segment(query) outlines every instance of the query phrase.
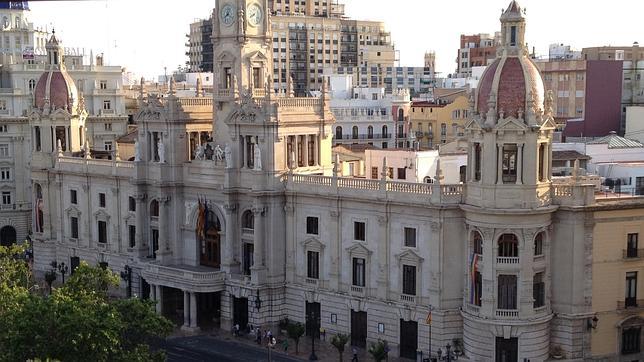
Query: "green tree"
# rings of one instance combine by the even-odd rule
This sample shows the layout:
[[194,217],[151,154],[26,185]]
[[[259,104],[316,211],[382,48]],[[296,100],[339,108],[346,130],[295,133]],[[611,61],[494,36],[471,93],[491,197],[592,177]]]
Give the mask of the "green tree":
[[111,301],[108,297],[108,289],[118,285],[119,278],[111,271],[81,263],[65,285],[56,289],[47,297],[34,293],[35,285],[26,263],[18,258],[17,250],[0,247],[0,361],[13,361],[33,359],[71,361],[157,361],[166,359],[162,353],[151,352],[148,344],[155,339],[167,336],[172,328],[171,322],[156,314],[151,303],[135,299]]
[[337,334],[333,336],[331,340],[331,344],[338,350],[339,354],[339,361],[342,362],[343,360],[343,353],[346,345],[350,338],[350,336],[345,334]]
[[383,340],[378,340],[378,342],[376,343],[372,343],[368,351],[372,356],[376,362],[380,362],[386,359],[389,350],[387,342]]
[[296,322],[288,325],[287,330],[288,337],[294,340],[295,342],[296,350],[296,354],[300,353],[299,352],[299,344],[300,338],[304,335],[305,331],[305,328],[303,324],[298,322]]

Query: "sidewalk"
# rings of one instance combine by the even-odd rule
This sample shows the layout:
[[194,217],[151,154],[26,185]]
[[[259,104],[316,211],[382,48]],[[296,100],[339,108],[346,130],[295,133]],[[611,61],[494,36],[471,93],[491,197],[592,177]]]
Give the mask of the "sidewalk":
[[[295,342],[291,339],[288,340],[288,350],[284,351],[282,343],[287,336],[275,333],[274,336],[277,342],[271,353],[285,355],[303,360],[308,360],[311,352],[311,338],[304,336],[300,338],[299,347],[299,353],[295,354]],[[315,350],[318,361],[327,362],[335,362],[339,361],[339,355],[337,350],[330,342],[331,336],[327,335],[326,340],[322,339],[315,341]],[[215,329],[202,333],[221,340],[233,340],[255,347],[259,347],[255,340],[254,334],[244,334],[238,337],[233,336],[231,332],[219,329]],[[352,348],[348,342],[344,349],[343,362],[351,362],[353,357]],[[364,349],[358,349],[358,361],[373,361],[371,355]],[[389,355],[388,362],[409,362],[410,360]],[[177,330],[172,336],[180,336],[189,335]],[[266,340],[262,339],[262,347],[266,349]]]

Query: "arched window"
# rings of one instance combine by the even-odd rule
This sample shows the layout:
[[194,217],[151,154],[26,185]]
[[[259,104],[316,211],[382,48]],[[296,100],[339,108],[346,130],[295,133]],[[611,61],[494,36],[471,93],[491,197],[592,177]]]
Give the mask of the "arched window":
[[242,214],[242,228],[245,229],[253,230],[254,228],[254,215],[252,211],[248,210]]
[[337,125],[335,132],[335,136],[336,140],[341,140],[343,138],[342,127],[338,126]]
[[472,245],[473,253],[478,255],[482,255],[483,241],[481,236],[479,232],[475,230],[472,234]]
[[389,138],[388,135],[388,127],[385,125],[383,125],[382,128],[382,138]]
[[205,216],[205,220],[203,236],[200,241],[200,264],[206,266],[217,268],[219,268],[221,263],[220,240],[220,234],[221,228],[219,219],[212,210],[207,210],[207,214]]
[[404,111],[403,109],[399,109],[398,112],[398,122],[403,122],[404,120]]
[[539,256],[543,255],[544,232],[539,232],[536,236],[534,240],[534,254],[535,256]]
[[369,139],[372,139],[373,137],[373,128],[370,124],[370,126],[368,126],[367,135]]
[[402,125],[398,125],[398,138],[404,138],[407,136],[404,133],[404,125],[400,124]]
[[352,139],[358,139],[358,128],[357,126],[353,126],[352,129]]
[[515,234],[504,234],[499,238],[498,245],[498,257],[518,257],[518,240]]
[[159,204],[157,200],[153,200],[150,204],[150,216],[153,217],[159,217]]

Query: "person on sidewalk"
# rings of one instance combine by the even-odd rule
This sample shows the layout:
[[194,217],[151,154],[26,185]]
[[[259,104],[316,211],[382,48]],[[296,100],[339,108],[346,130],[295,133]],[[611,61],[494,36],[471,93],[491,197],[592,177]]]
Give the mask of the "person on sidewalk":
[[357,350],[354,346],[352,349],[353,354],[353,358],[352,358],[351,362],[358,362],[358,354],[357,356],[358,352]]
[[258,326],[256,329],[256,340],[257,344],[261,345],[262,343],[262,335],[261,331]]
[[288,338],[285,338],[282,343],[283,349],[284,347],[284,352],[287,353],[288,353],[288,349],[289,345]]

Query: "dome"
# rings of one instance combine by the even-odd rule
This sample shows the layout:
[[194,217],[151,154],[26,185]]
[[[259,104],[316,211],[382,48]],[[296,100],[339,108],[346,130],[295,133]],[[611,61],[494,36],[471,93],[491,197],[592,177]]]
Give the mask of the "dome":
[[485,116],[492,106],[496,114],[502,113],[506,116],[521,118],[530,110],[543,112],[544,94],[544,84],[540,73],[534,62],[528,56],[528,50],[524,42],[525,26],[525,20],[522,9],[516,1],[512,1],[500,18],[502,26],[501,43],[498,47],[497,58],[484,72],[479,82],[476,98],[476,111],[480,116]]
[[46,67],[46,71],[40,77],[35,87],[34,94],[34,99],[35,107],[41,110],[51,111],[57,109],[64,109],[71,113],[75,110],[79,99],[77,89],[73,80],[66,70],[63,61],[63,55],[64,51],[59,41],[55,35],[55,31],[52,31],[52,35],[46,45],[48,62]]
[[78,92],[73,80],[66,71],[56,70],[52,69],[42,74],[36,85],[34,93],[36,108],[43,110],[49,100],[49,110],[60,109],[64,109],[71,112],[75,107],[78,100]]

